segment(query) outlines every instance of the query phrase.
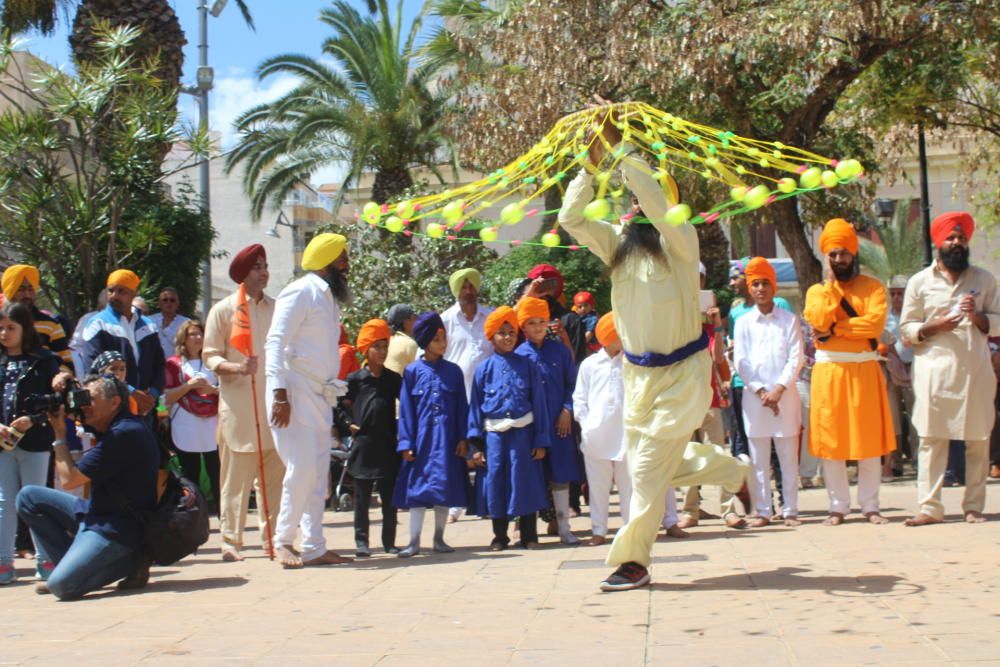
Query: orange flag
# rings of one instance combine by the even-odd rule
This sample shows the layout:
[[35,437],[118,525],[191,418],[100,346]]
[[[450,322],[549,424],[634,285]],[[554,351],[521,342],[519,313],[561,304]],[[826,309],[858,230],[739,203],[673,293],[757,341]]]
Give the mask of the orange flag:
[[231,322],[230,345],[245,356],[250,357],[254,355],[251,324],[245,285],[241,283],[237,295],[237,306]]

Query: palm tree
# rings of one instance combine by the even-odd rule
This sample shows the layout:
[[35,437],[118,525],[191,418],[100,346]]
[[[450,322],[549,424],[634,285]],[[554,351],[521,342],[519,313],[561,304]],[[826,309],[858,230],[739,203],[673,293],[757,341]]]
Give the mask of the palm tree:
[[887,283],[895,275],[911,275],[923,268],[923,240],[920,226],[910,221],[911,201],[902,199],[898,205],[892,218],[886,223],[879,222],[874,227],[882,244],[864,238],[860,239],[859,258],[861,264],[868,267],[877,277]]
[[343,0],[338,0],[320,13],[320,20],[334,31],[322,46],[323,54],[334,61],[334,67],[306,55],[284,54],[267,59],[257,68],[260,80],[276,74],[290,74],[298,78],[299,86],[278,100],[249,109],[235,121],[241,139],[227,159],[227,171],[244,163],[243,185],[251,198],[253,214],[259,218],[267,202],[280,203],[295,184],[318,168],[333,163],[347,164],[347,173],[333,210],[338,210],[345,191],[366,170],[374,171],[373,199],[386,203],[412,185],[411,168],[422,165],[443,180],[437,169],[444,146],[453,162],[455,151],[443,133],[439,122],[447,106],[448,94],[434,80],[437,68],[421,62],[414,44],[422,23],[417,18],[404,35],[402,23],[402,0],[391,13],[386,0],[368,2],[374,14],[365,17]]

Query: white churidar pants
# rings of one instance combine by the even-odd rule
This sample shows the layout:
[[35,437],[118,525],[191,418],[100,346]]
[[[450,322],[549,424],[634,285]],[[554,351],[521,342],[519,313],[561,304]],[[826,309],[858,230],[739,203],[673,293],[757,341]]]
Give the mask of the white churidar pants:
[[330,460],[330,435],[328,430],[306,426],[293,420],[286,428],[272,428],[276,449],[286,469],[282,486],[281,501],[275,534],[275,546],[293,546],[298,528],[302,529],[301,556],[306,561],[322,556],[327,551],[323,531],[323,516]]
[[[756,508],[757,515],[768,518],[772,517],[771,468],[771,438],[749,438],[749,446],[753,469],[749,479],[749,483],[752,501]],[[798,466],[797,452],[800,438],[794,436],[774,438],[774,444],[781,470],[783,503],[782,513],[784,517],[797,516]]]
[[[823,477],[830,502],[830,511],[846,515],[850,513],[850,492],[846,461],[823,459],[822,464]],[[881,481],[881,457],[874,457],[858,461],[857,492],[858,500],[862,513],[879,512],[879,489]]]
[[590,515],[593,535],[606,536],[612,483],[618,489],[622,524],[628,524],[629,506],[632,490],[632,485],[625,460],[617,461],[593,457],[585,455],[584,458],[589,494]]

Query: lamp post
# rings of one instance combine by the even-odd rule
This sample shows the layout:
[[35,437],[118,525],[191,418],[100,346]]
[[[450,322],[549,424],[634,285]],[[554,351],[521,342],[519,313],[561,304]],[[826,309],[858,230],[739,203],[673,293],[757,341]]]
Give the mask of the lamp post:
[[930,208],[928,184],[926,146],[923,123],[918,123],[918,154],[920,181],[921,207],[924,248],[924,265],[929,267],[933,260],[930,231]]

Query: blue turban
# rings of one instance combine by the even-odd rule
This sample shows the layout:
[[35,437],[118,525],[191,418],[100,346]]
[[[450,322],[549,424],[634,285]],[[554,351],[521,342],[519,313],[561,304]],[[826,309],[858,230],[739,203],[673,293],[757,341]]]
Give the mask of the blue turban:
[[421,349],[426,349],[437,333],[438,330],[444,329],[444,325],[440,315],[435,312],[424,312],[418,318],[413,329],[413,338]]

